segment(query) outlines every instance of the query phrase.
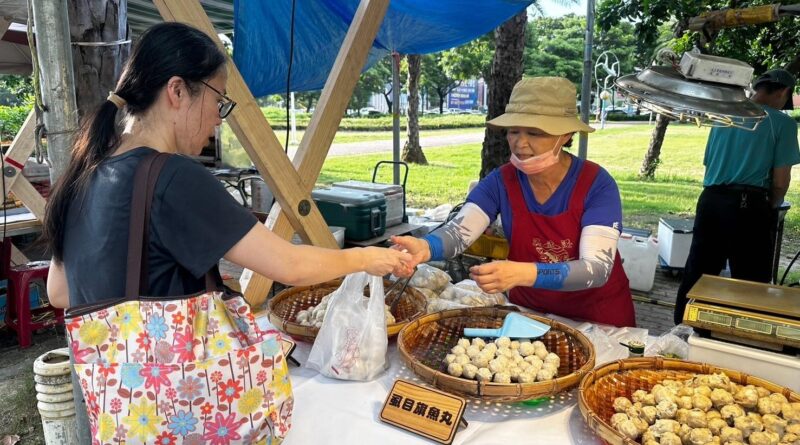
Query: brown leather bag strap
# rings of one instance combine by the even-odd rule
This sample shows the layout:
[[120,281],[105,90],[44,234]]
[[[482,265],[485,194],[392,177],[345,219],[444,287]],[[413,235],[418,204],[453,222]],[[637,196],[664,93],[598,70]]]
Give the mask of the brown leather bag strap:
[[[128,244],[128,252],[125,291],[125,299],[134,300],[142,296],[148,295],[149,287],[148,255],[150,218],[152,202],[155,194],[155,188],[162,168],[171,155],[166,153],[153,152],[148,154],[140,161],[134,176],[134,186],[131,201],[131,213]],[[206,291],[219,291],[221,287],[221,279],[216,265],[205,275]]]

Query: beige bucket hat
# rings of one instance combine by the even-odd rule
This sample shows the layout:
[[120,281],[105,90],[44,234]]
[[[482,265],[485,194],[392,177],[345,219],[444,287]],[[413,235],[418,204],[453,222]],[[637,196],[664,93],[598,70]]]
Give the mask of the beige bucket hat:
[[505,113],[487,122],[488,126],[499,128],[522,127],[537,128],[551,135],[561,135],[574,132],[592,132],[596,130],[578,119],[576,101],[576,89],[573,83],[562,77],[531,77],[520,80],[513,88],[509,102],[505,109]]

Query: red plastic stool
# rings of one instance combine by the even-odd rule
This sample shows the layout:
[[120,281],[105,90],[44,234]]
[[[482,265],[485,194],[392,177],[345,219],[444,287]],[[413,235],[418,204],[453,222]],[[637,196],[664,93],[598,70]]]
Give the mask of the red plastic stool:
[[[49,261],[39,261],[20,266],[11,267],[8,271],[7,300],[7,310],[5,320],[6,325],[17,333],[19,343],[21,348],[28,348],[31,344],[32,334],[35,330],[54,325],[64,323],[64,309],[58,309],[48,306],[34,309],[30,309],[30,285],[35,280],[41,280],[46,283],[50,265]],[[45,313],[52,313],[54,317],[48,317],[41,321],[34,322],[33,317]]]

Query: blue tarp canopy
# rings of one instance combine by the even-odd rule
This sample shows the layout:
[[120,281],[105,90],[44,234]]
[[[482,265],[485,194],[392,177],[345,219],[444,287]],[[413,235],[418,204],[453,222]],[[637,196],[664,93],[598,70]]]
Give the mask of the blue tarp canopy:
[[[370,53],[365,69],[392,51],[404,54],[422,54],[440,51],[463,44],[492,30],[531,4],[533,0],[391,0],[388,10]],[[234,60],[254,96],[258,97],[286,91],[290,49],[290,31],[292,15],[292,0],[235,0]],[[296,0],[291,83],[291,91],[304,91],[321,89],[324,85],[358,6],[360,0]]]

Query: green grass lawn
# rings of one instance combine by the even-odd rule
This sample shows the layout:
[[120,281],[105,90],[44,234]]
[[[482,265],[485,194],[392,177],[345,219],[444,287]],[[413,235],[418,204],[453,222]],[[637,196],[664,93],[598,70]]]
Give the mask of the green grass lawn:
[[[694,212],[696,201],[701,190],[704,168],[702,163],[705,144],[709,129],[685,125],[672,125],[668,128],[662,149],[661,162],[654,181],[643,181],[638,178],[638,171],[650,140],[651,126],[637,125],[623,128],[611,128],[593,133],[589,139],[588,157],[606,168],[617,181],[622,198],[625,224],[632,227],[651,228],[655,233],[660,217],[672,215],[691,216]],[[478,178],[480,167],[480,144],[463,145],[424,150],[430,164],[426,166],[411,165],[408,183],[408,204],[417,207],[431,207],[447,202],[456,204],[464,199],[470,181]],[[390,159],[390,154],[381,154],[333,157],[326,160],[318,183],[325,184],[347,179],[370,180],[373,167],[378,160]],[[787,215],[785,237],[795,239],[800,236],[800,210],[794,209]],[[800,170],[795,169],[794,180],[786,199],[800,207]],[[391,167],[385,166],[378,178],[382,182],[391,182]],[[571,150],[577,152],[577,143]]]

